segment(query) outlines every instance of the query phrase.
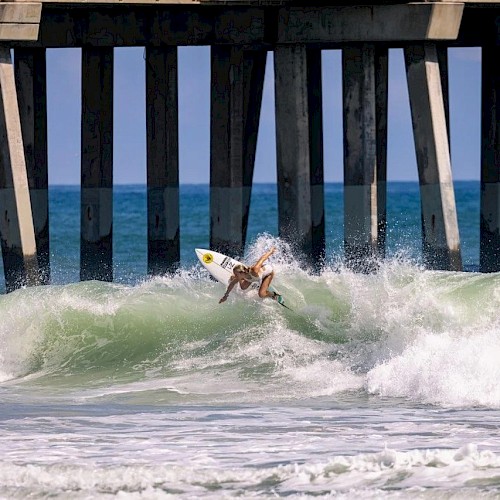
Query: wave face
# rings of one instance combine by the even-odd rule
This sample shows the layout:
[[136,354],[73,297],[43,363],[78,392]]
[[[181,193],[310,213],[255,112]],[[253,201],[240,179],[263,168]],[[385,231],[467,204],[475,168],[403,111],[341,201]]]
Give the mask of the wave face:
[[318,275],[302,270],[280,242],[262,237],[250,249],[249,262],[273,242],[282,250],[274,263],[277,273],[274,283],[295,311],[288,311],[269,300],[261,301],[255,292],[234,292],[225,304],[217,304],[224,288],[211,280],[198,266],[169,277],[156,278],[134,285],[91,282],[25,289],[0,297],[0,380],[3,386],[57,392],[77,391],[83,398],[128,398],[143,401],[241,401],[298,400],[350,392],[386,397],[399,397],[437,405],[500,407],[500,315],[500,274],[432,272],[399,258],[383,264],[375,275],[360,275],[332,265]]

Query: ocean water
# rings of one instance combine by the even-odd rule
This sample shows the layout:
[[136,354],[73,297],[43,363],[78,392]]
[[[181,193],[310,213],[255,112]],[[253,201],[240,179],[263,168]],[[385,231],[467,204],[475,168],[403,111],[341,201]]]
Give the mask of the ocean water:
[[342,186],[326,185],[327,262],[319,275],[300,268],[286,244],[277,238],[276,186],[258,184],[253,191],[247,258],[249,262],[273,244],[279,250],[272,260],[277,272],[274,282],[294,311],[257,297],[255,292],[234,292],[225,304],[217,304],[223,290],[196,262],[193,247],[208,247],[208,186],[181,186],[181,226],[182,268],[175,276],[146,277],[145,187],[124,185],[115,189],[114,255],[115,283],[79,282],[79,189],[59,186],[50,191],[53,284],[0,295],[0,498],[53,498],[64,499],[116,498],[164,498],[391,498],[440,499],[500,498],[500,274],[478,274],[479,186],[477,182],[457,182],[456,189],[465,273],[426,271],[420,261],[420,221],[418,184],[390,183],[388,207],[388,257],[375,275],[354,274],[342,266]]

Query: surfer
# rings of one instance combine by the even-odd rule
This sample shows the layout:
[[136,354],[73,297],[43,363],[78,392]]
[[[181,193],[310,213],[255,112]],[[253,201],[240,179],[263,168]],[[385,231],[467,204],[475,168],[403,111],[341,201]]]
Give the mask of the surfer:
[[264,298],[268,297],[279,301],[280,295],[275,292],[270,292],[268,289],[274,276],[274,272],[272,266],[268,264],[264,266],[264,262],[275,253],[276,249],[273,246],[269,251],[262,255],[258,261],[252,266],[247,266],[240,264],[234,266],[232,275],[229,281],[228,287],[224,295],[219,301],[220,304],[227,300],[229,294],[238,282],[241,289],[245,290],[253,283],[260,282],[259,292],[258,293],[260,298]]

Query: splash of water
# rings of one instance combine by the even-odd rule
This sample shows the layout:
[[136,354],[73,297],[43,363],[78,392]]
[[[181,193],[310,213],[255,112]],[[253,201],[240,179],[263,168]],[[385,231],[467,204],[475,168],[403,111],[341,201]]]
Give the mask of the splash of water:
[[198,267],[133,285],[90,282],[25,289],[0,297],[0,381],[27,382],[60,387],[86,387],[100,395],[164,390],[179,397],[239,398],[244,401],[329,396],[345,391],[365,391],[377,395],[406,398],[446,405],[469,405],[500,406],[499,369],[495,360],[500,357],[500,274],[430,272],[401,258],[383,263],[376,275],[357,274],[333,264],[320,274],[312,274],[301,268],[288,247],[279,240],[263,235],[251,246],[246,261],[251,262],[272,245],[278,248],[273,264],[276,270],[275,284],[296,312],[291,312],[258,298],[256,292],[234,292],[225,304],[217,304],[223,288]]

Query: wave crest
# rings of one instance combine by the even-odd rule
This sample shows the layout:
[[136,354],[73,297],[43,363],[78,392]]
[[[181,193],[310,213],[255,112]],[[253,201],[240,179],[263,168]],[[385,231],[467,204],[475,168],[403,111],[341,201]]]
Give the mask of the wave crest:
[[[500,274],[451,273],[426,271],[404,260],[398,259],[384,263],[375,275],[356,274],[333,265],[316,274],[303,270],[291,254],[272,263],[277,271],[275,284],[295,312],[288,311],[271,301],[261,301],[255,292],[234,292],[226,303],[218,305],[223,288],[198,267],[181,271],[175,275],[148,280],[134,286],[95,282],[25,289],[0,297],[0,380],[36,378],[42,383],[75,386],[110,386],[137,384],[156,390],[161,379],[178,394],[208,393],[222,397],[237,393],[247,398],[296,398],[328,396],[347,390],[363,390],[388,397],[402,397],[446,405],[471,405],[500,406],[500,393],[496,386],[500,373],[495,361],[500,355]],[[251,247],[248,262],[271,244],[283,245],[264,236]],[[280,245],[280,255],[289,251]]]

